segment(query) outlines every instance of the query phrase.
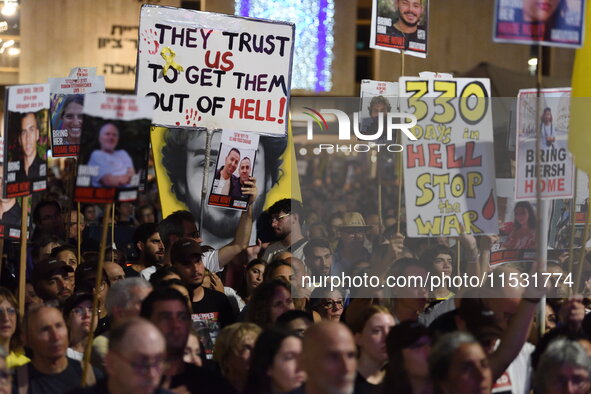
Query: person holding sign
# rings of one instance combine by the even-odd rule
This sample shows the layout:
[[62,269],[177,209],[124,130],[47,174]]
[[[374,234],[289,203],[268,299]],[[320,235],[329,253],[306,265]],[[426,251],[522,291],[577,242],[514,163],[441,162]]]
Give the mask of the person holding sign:
[[83,95],[70,95],[65,99],[60,116],[62,123],[62,128],[67,130],[67,145],[79,145],[81,137],[83,116]]
[[520,201],[515,205],[514,212],[514,219],[513,228],[506,240],[502,245],[503,249],[531,249],[535,248],[536,242],[536,220],[535,213],[531,204],[526,201]]
[[240,179],[234,175],[240,161],[241,154],[239,150],[232,147],[225,159],[225,164],[216,171],[214,178],[214,193],[222,195],[237,195],[242,196]]
[[21,154],[20,167],[16,174],[16,179],[18,182],[45,176],[45,160],[38,156],[37,147],[39,136],[39,129],[37,119],[34,112],[28,112],[23,114],[20,123],[21,127],[18,139],[18,142],[21,149]]
[[399,16],[397,20],[390,29],[387,29],[389,35],[393,37],[400,37],[400,48],[408,49],[411,42],[420,44],[423,48],[412,48],[425,50],[426,36],[425,31],[425,27],[419,25],[424,11],[424,7],[421,0],[396,0],[396,6]]
[[556,134],[553,123],[552,124],[553,119],[550,107],[546,107],[543,112],[541,119],[541,134],[545,142],[547,147],[552,147],[556,139]]
[[135,171],[132,160],[128,153],[124,150],[116,150],[119,140],[119,129],[112,123],[106,123],[101,128],[99,132],[99,141],[101,149],[92,152],[88,165],[99,167],[98,175],[92,177],[92,187],[110,187],[119,188],[128,186],[135,174]]

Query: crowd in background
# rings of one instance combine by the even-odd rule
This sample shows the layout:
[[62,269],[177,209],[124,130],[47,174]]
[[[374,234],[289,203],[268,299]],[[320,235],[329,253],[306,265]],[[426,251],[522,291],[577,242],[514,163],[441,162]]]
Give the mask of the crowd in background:
[[[302,202],[288,199],[278,201],[265,212],[267,228],[251,240],[252,210],[244,211],[233,239],[219,250],[205,245],[197,219],[188,211],[178,211],[163,217],[153,179],[136,203],[117,203],[109,232],[101,284],[96,284],[103,206],[83,204],[78,218],[77,206],[68,202],[65,177],[50,179],[47,193],[35,197],[31,217],[34,227],[27,250],[26,313],[21,319],[17,299],[18,246],[6,241],[0,291],[0,393],[106,393],[426,393],[589,393],[591,389],[591,322],[586,295],[574,295],[564,284],[552,283],[546,288],[502,286],[488,282],[477,288],[403,286],[398,288],[331,287],[320,284],[322,278],[345,275],[372,275],[380,278],[436,275],[451,276],[464,272],[497,276],[535,272],[537,265],[506,264],[491,269],[489,258],[494,237],[461,236],[457,239],[405,239],[404,214],[397,215],[397,178],[391,174],[383,176],[384,205],[380,216],[377,204],[378,185],[357,162],[350,161],[342,168],[318,159],[302,182]],[[566,272],[566,258],[548,264],[551,272]],[[536,313],[543,299],[545,303],[544,334]],[[257,191],[252,182],[243,192],[254,200]],[[84,368],[84,353],[89,348],[91,368]],[[313,284],[302,286],[303,277],[314,277]],[[93,315],[93,293],[97,296],[98,307]],[[80,388],[83,374],[87,387]]]

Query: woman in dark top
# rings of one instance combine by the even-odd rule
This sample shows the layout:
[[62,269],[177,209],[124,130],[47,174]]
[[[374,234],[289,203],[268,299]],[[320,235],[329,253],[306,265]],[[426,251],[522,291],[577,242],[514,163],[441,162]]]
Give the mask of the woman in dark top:
[[263,332],[258,338],[252,355],[249,374],[244,393],[247,394],[263,394],[288,393],[300,387],[304,381],[305,375],[303,371],[299,369],[297,361],[302,349],[301,339],[296,334],[276,328],[272,328]]
[[356,344],[359,350],[359,355],[357,367],[357,373],[355,385],[355,393],[363,394],[376,393],[385,376],[385,367],[388,360],[388,355],[386,347],[386,338],[391,328],[394,326],[395,322],[393,317],[386,307],[375,305],[371,305],[361,312],[355,320],[350,322],[350,327],[355,337]]

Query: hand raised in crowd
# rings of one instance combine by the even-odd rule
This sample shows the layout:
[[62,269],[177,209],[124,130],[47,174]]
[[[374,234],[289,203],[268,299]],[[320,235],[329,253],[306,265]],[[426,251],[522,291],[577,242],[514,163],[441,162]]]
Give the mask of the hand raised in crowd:
[[405,239],[404,235],[400,233],[397,233],[391,236],[389,240],[390,247],[394,255],[395,259],[395,260],[401,257],[403,251],[404,245],[404,239]]
[[258,190],[256,184],[256,178],[254,177],[248,177],[250,178],[246,181],[245,181],[241,189],[243,195],[249,195],[250,197],[248,202],[251,204],[255,201],[258,194]]
[[246,250],[247,258],[247,262],[249,262],[257,258],[262,248],[262,241],[258,238],[257,241],[256,245],[252,245],[247,248]]

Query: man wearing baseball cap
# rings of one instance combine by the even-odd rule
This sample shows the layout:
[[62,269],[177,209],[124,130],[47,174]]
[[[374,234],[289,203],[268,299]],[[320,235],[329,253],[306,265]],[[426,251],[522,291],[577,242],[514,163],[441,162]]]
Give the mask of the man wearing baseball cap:
[[171,263],[183,281],[193,288],[192,316],[193,327],[197,327],[204,339],[206,352],[213,351],[212,347],[220,329],[235,322],[236,318],[229,301],[225,294],[202,286],[205,273],[205,266],[203,260],[204,249],[193,238],[183,238],[172,245],[170,252]]
[[73,275],[74,269],[62,261],[51,258],[40,261],[35,266],[32,275],[31,281],[38,296],[45,301],[58,300],[61,304],[73,294],[75,281]]

